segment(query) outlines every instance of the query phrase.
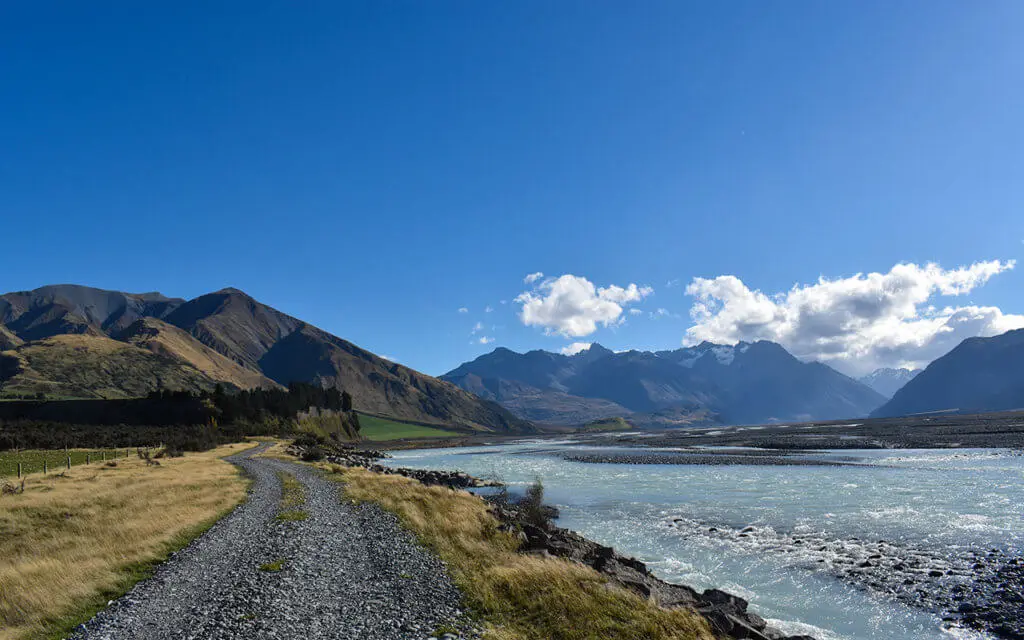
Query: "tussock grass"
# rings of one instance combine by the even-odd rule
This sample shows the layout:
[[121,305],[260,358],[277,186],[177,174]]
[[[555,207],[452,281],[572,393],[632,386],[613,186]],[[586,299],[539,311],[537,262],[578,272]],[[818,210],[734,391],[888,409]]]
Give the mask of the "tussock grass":
[[147,574],[155,564],[199,534],[244,498],[247,484],[235,467],[219,458],[252,446],[240,443],[179,458],[162,459],[160,466],[149,466],[137,457],[119,459],[116,468],[98,464],[77,466],[62,476],[30,476],[24,494],[0,496],[0,640],[60,637]]
[[703,619],[690,610],[665,610],[611,583],[591,568],[560,559],[518,554],[515,539],[498,529],[498,522],[488,513],[484,501],[469,494],[440,487],[428,487],[404,477],[376,474],[354,467],[341,474],[344,495],[351,500],[375,502],[393,513],[448,565],[450,575],[466,596],[469,604],[488,624],[487,638],[491,640],[523,640],[541,638],[556,640],[682,640],[714,638]]
[[303,485],[292,474],[284,472],[277,472],[282,484],[282,497],[280,503],[280,510],[276,518],[277,520],[288,521],[298,521],[307,519],[308,515],[301,507],[305,505],[305,495]]
[[287,560],[283,558],[279,558],[275,560],[270,562],[260,565],[259,570],[265,572],[278,572],[282,571],[284,567],[287,562]]

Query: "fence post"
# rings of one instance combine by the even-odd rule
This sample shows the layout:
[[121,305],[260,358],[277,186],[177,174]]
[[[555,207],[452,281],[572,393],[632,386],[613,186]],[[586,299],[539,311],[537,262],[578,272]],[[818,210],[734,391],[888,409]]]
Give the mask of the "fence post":
[[86,465],[91,464],[91,454],[87,454],[86,461]]
[[47,462],[45,458],[44,457],[43,464],[43,470],[44,476],[47,472]]
[[102,452],[101,453],[101,461],[105,461],[105,451],[104,451]]
[[19,462],[17,465],[17,477],[20,479],[22,476],[22,463]]
[[71,457],[69,456],[67,456],[66,461],[66,466],[67,470],[70,470],[71,468]]

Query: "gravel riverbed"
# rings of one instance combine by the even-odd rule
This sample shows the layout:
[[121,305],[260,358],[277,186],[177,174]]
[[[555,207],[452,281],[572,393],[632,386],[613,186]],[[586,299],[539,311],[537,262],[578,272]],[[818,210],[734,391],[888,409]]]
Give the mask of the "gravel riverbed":
[[[147,640],[245,638],[352,638],[397,639],[442,637],[449,638],[476,637],[461,608],[461,595],[448,578],[443,563],[418,545],[394,516],[373,505],[354,505],[340,501],[338,486],[309,467],[256,456],[264,447],[227,458],[254,479],[247,501],[159,567],[152,578],[144,580],[72,634],[73,639],[143,639]],[[305,520],[277,521],[281,491],[280,472],[294,474],[305,490]],[[433,635],[439,628],[464,630],[462,635]],[[283,560],[280,571],[260,570],[263,565]]]

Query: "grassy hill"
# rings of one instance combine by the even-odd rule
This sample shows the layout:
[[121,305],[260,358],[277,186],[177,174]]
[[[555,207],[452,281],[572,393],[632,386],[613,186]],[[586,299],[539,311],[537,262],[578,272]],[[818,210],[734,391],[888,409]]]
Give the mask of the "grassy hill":
[[194,391],[209,391],[216,383],[195,368],[168,357],[129,344],[104,337],[89,335],[57,335],[0,353],[0,396],[34,395],[40,393],[52,398],[125,398],[145,396],[151,391],[166,388]]
[[630,430],[636,428],[632,424],[622,417],[613,417],[594,421],[585,424],[580,430],[589,432],[608,431],[621,431]]
[[211,379],[229,384],[242,389],[261,387],[266,388],[281,387],[278,383],[257,372],[244,367],[200,342],[183,330],[158,319],[152,318],[144,318],[135,322],[117,337],[121,340],[192,367]]
[[433,438],[444,438],[464,434],[451,430],[447,430],[425,425],[399,421],[361,413],[358,418],[361,426],[360,434],[363,438],[373,441],[384,441],[402,439]]
[[155,389],[194,390],[211,388],[218,382],[239,388],[274,387],[301,382],[347,391],[354,397],[354,409],[407,422],[486,432],[511,433],[531,432],[535,427],[498,405],[451,384],[384,359],[349,342],[259,302],[237,289],[227,288],[187,301],[154,293],[132,294],[71,285],[59,285],[0,295],[0,349],[10,351],[0,363],[0,398],[41,392],[53,397],[112,398],[140,395]]

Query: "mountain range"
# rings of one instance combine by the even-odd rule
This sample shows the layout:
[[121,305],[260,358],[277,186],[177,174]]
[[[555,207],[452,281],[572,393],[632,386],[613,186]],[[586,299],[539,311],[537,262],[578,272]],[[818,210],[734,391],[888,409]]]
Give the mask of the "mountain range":
[[503,408],[453,385],[387,360],[327,332],[263,304],[237,289],[227,288],[189,300],[167,297],[157,293],[132,294],[73,285],[59,285],[0,295],[0,397],[43,395],[50,398],[115,398],[139,396],[158,389],[211,390],[218,382],[236,388],[273,387],[299,380],[350,391],[357,410],[395,418],[481,431],[530,432],[534,427]]
[[908,382],[920,373],[921,369],[893,368],[879,368],[869,374],[857,379],[862,383],[868,386],[887,398],[892,398],[894,394]]
[[923,371],[895,393],[892,399],[873,413],[873,417],[886,417],[943,411],[963,413],[1024,409],[1024,329],[1019,329],[996,336],[968,338],[948,353],[929,364]]
[[883,395],[823,364],[801,362],[776,343],[761,341],[729,346],[707,343],[671,351],[615,353],[597,344],[572,356],[537,350],[521,354],[500,347],[440,377],[489,400],[494,400],[521,417],[550,424],[578,424],[602,418],[624,416],[639,426],[677,426],[700,423],[751,423],[862,417],[885,402]]

